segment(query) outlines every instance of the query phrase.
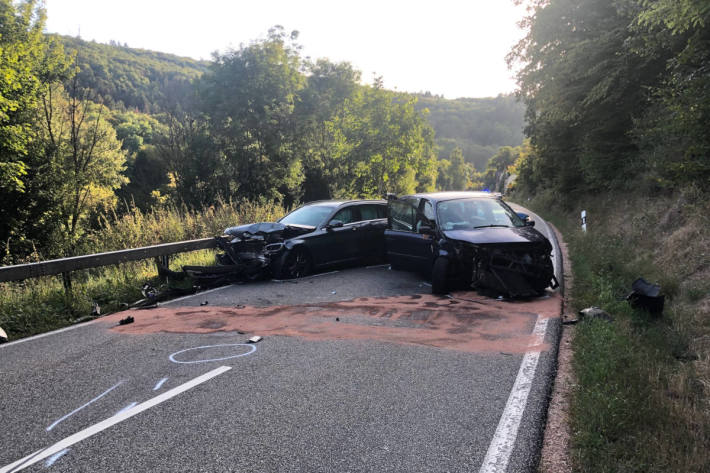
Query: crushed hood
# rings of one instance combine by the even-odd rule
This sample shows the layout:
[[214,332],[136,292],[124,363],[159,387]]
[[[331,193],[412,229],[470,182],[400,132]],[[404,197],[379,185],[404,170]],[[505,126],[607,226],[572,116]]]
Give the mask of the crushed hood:
[[500,244],[516,244],[533,243],[535,244],[546,243],[550,245],[549,241],[538,231],[531,227],[491,227],[469,230],[456,230],[442,231],[447,238],[479,245]]

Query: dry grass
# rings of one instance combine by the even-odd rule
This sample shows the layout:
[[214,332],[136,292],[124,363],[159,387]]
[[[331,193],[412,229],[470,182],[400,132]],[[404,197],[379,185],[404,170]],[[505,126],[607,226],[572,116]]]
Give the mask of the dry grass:
[[[710,230],[710,202],[697,188],[690,188],[671,196],[627,196],[591,197],[572,213],[555,212],[552,199],[539,199],[533,206],[559,226],[569,244],[574,265],[575,285],[573,296],[577,309],[593,305],[601,306],[616,318],[613,325],[598,322],[581,324],[574,344],[575,352],[574,368],[579,381],[572,406],[573,452],[576,471],[593,472],[621,471],[656,472],[710,472]],[[636,276],[660,283],[667,295],[663,319],[657,320],[631,308],[618,298],[625,296]],[[583,235],[578,228],[578,210],[588,210],[589,233]]]

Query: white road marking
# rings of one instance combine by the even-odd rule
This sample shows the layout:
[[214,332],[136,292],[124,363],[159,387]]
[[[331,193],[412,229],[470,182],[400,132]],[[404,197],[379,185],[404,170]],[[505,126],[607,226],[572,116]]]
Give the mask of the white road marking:
[[[517,436],[520,424],[532,385],[540,355],[539,350],[525,352],[519,371],[493,438],[481,467],[478,473],[502,473],[506,471]],[[546,331],[548,318],[541,319],[539,315],[532,333],[533,338],[528,346],[539,345],[543,343]]]
[[[170,361],[180,364],[193,364],[220,361],[249,355],[256,350],[256,345],[252,344],[244,344],[238,343],[236,344],[223,344],[203,346],[185,349],[174,353],[169,356]],[[175,356],[189,351],[198,350],[209,348],[222,347],[232,347],[235,346],[244,346],[250,349],[248,352],[223,357],[200,360],[188,360],[184,361],[175,359]]]
[[233,287],[233,285],[223,286],[203,291],[167,301],[157,303],[157,306],[165,306],[177,302],[191,298],[196,298],[204,295]]
[[155,391],[161,388],[164,383],[168,380],[167,376],[166,378],[163,378],[157,382],[157,383],[153,389]]
[[70,448],[66,448],[61,451],[55,454],[48,458],[45,464],[46,467],[50,467],[60,458],[64,455],[69,452]]
[[19,471],[44,459],[50,457],[75,444],[98,433],[176,396],[225,372],[232,368],[228,366],[222,366],[178,386],[138,405],[133,408],[104,420],[70,436],[44,449],[38,451],[0,469],[0,473],[7,473]]
[[98,396],[76,409],[57,420],[45,429],[46,431],[50,431],[57,425],[69,417],[83,409],[101,398],[125,382],[121,381]]
[[79,328],[85,327],[100,321],[101,317],[93,320],[86,322],[73,325],[67,327],[44,333],[2,344],[0,344],[0,349],[8,347],[14,345],[43,338],[48,336],[53,335],[72,330]]

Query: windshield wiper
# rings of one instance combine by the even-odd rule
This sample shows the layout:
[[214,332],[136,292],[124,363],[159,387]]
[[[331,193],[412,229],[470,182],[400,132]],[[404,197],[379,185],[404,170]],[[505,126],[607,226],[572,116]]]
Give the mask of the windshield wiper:
[[485,225],[472,227],[475,229],[485,228],[498,227],[508,228],[511,226],[509,225],[496,224],[493,224],[489,225]]

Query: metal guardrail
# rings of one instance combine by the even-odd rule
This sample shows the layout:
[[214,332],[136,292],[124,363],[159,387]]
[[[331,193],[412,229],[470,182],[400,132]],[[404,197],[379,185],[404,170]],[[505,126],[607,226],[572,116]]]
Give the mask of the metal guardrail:
[[71,284],[69,277],[70,271],[93,268],[126,262],[152,258],[166,257],[173,254],[204,249],[216,248],[215,238],[205,238],[203,239],[184,241],[116,251],[51,260],[40,262],[0,267],[0,282],[17,281],[36,277],[63,274],[65,288],[69,288]]

